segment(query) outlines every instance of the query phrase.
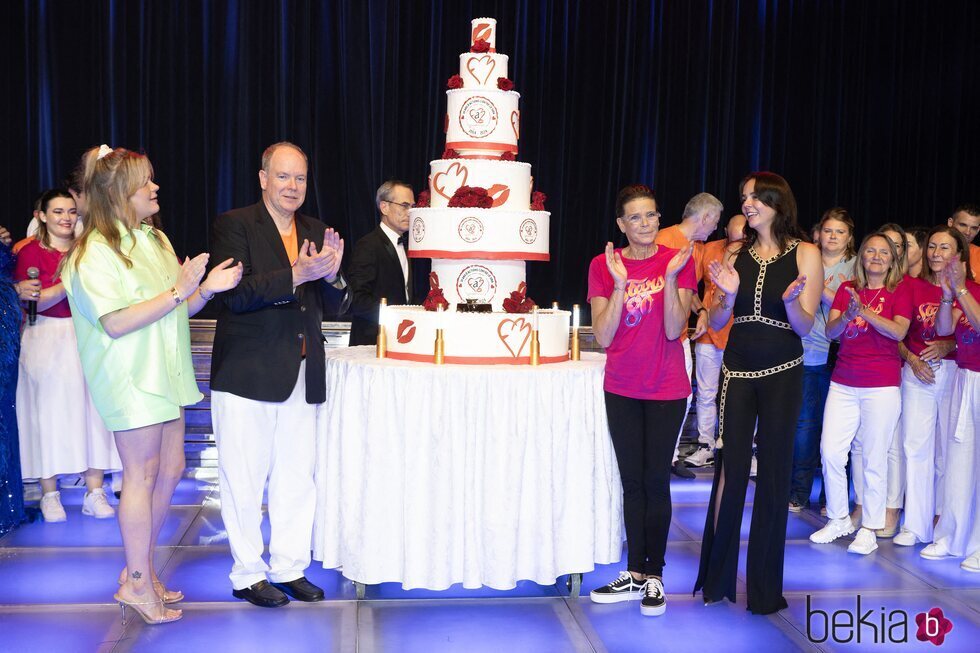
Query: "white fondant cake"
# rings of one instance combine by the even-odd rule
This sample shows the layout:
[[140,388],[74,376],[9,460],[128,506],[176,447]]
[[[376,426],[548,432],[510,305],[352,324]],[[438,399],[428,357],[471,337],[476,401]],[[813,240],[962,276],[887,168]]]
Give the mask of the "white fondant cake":
[[[429,180],[430,207],[410,209],[409,257],[432,259],[432,267],[450,310],[439,313],[416,306],[391,306],[383,309],[380,320],[385,327],[387,355],[392,358],[432,362],[437,327],[443,329],[445,362],[476,364],[528,364],[532,327],[536,319],[542,364],[568,360],[570,312],[558,310],[539,310],[538,314],[504,312],[504,302],[526,282],[526,261],[549,261],[550,212],[531,209],[532,181],[530,164],[503,159],[516,154],[519,135],[518,92],[498,90],[498,78],[507,76],[507,56],[496,53],[496,20],[480,17],[472,21],[471,45],[481,38],[490,44],[488,52],[467,52],[460,56],[460,72],[464,87],[447,91],[447,149],[457,150],[456,158],[431,160]],[[485,189],[490,208],[449,208],[452,197],[463,186]],[[493,313],[457,313],[455,307],[470,300],[491,306]]]

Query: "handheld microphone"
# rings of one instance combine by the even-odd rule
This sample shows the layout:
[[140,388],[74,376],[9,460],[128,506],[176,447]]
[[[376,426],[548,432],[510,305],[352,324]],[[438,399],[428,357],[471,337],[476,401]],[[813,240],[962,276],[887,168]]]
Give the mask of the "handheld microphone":
[[[28,322],[29,326],[32,326],[36,324],[37,316],[37,303],[36,299],[32,299],[27,302]],[[39,277],[39,271],[37,267],[29,267],[27,271],[28,280],[37,280]]]

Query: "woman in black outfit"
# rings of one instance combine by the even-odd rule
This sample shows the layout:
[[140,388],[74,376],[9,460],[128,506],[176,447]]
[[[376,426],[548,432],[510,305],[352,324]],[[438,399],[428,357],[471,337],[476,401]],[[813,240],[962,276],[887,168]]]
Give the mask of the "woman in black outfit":
[[748,221],[742,248],[723,262],[712,263],[708,273],[718,289],[717,302],[709,309],[710,326],[720,329],[734,313],[734,322],[724,355],[719,396],[719,432],[714,479],[702,544],[700,568],[695,591],[702,589],[706,605],[726,598],[735,602],[740,528],[752,454],[753,435],[756,431],[758,470],[748,547],[747,568],[748,609],[757,614],[769,614],[788,606],[782,595],[783,566],[795,427],[801,404],[803,368],[801,339],[811,328],[822,290],[822,265],[818,247],[801,241],[795,198],[785,179],[770,172],[755,172],[746,177],[740,185],[742,210]]

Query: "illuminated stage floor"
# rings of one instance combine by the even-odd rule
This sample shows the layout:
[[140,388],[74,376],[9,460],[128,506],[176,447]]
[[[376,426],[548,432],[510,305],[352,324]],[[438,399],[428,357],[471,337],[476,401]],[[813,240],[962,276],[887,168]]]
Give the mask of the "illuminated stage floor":
[[[864,557],[846,553],[847,540],[817,547],[806,539],[822,522],[816,514],[806,511],[789,517],[785,583],[790,609],[768,617],[749,615],[740,593],[739,603],[706,607],[692,595],[710,478],[704,469],[695,481],[673,480],[674,510],[665,573],[669,609],[662,618],[641,617],[638,602],[596,606],[587,599],[587,591],[614,578],[623,564],[600,566],[583,578],[583,598],[570,598],[564,582],[548,587],[525,582],[512,591],[479,590],[403,591],[396,585],[368,586],[365,600],[357,601],[353,586],[335,571],[312,566],[308,578],[325,589],[327,600],[317,604],[294,603],[277,610],[255,608],[231,597],[227,576],[231,561],[220,518],[214,468],[191,470],[178,489],[157,553],[163,581],[185,593],[183,621],[153,628],[136,619],[121,626],[118,607],[111,602],[116,577],[123,564],[117,521],[98,521],[80,515],[81,488],[62,489],[69,520],[62,524],[30,523],[0,540],[0,651],[164,651],[169,652],[306,651],[479,652],[652,651],[933,650],[931,643],[917,641],[915,615],[938,606],[953,625],[940,651],[980,651],[980,575],[960,570],[959,560],[925,561],[913,550],[880,539],[878,552]],[[860,634],[862,644],[808,641],[807,595],[813,611],[855,610],[859,593],[866,625],[838,629],[839,639]],[[900,621],[901,612],[908,615],[907,644],[883,645],[882,618],[887,629]],[[815,639],[826,634],[823,614],[815,611],[809,620]],[[744,543],[739,590],[744,589]]]

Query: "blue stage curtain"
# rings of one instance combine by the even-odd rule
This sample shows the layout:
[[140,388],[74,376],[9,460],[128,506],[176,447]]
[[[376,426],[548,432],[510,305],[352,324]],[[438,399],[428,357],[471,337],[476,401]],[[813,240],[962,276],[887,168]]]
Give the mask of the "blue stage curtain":
[[12,281],[14,259],[9,246],[0,242],[0,537],[14,528],[24,519],[23,494],[19,456],[18,430],[15,409],[15,403],[20,345],[20,330],[22,313]]
[[884,0],[508,0],[263,0],[24,0],[7,4],[0,39],[6,70],[1,79],[4,183],[0,187],[6,222],[19,231],[27,223],[34,194],[62,178],[85,147],[103,142],[146,150],[156,167],[165,227],[181,254],[206,249],[210,222],[218,212],[257,200],[259,156],[264,146],[284,138],[300,144],[311,156],[312,178],[306,209],[342,231],[349,246],[375,226],[374,189],[389,175],[425,186],[429,162],[444,150],[445,79],[457,72],[458,54],[468,48],[469,20],[483,15],[499,19],[498,49],[510,56],[510,75],[522,97],[520,160],[532,162],[536,188],[549,194],[552,263],[529,265],[529,287],[535,300],[584,301],[588,260],[619,235],[613,220],[613,198],[620,185],[641,181],[655,186],[667,224],[676,222],[687,198],[704,189],[721,197],[728,214],[738,211],[737,182],[753,168],[783,173],[795,190],[805,228],[833,204],[849,207],[863,231],[885,222],[936,224],[959,202],[977,201],[980,141],[980,48],[976,46],[980,4],[974,0],[919,3]]

